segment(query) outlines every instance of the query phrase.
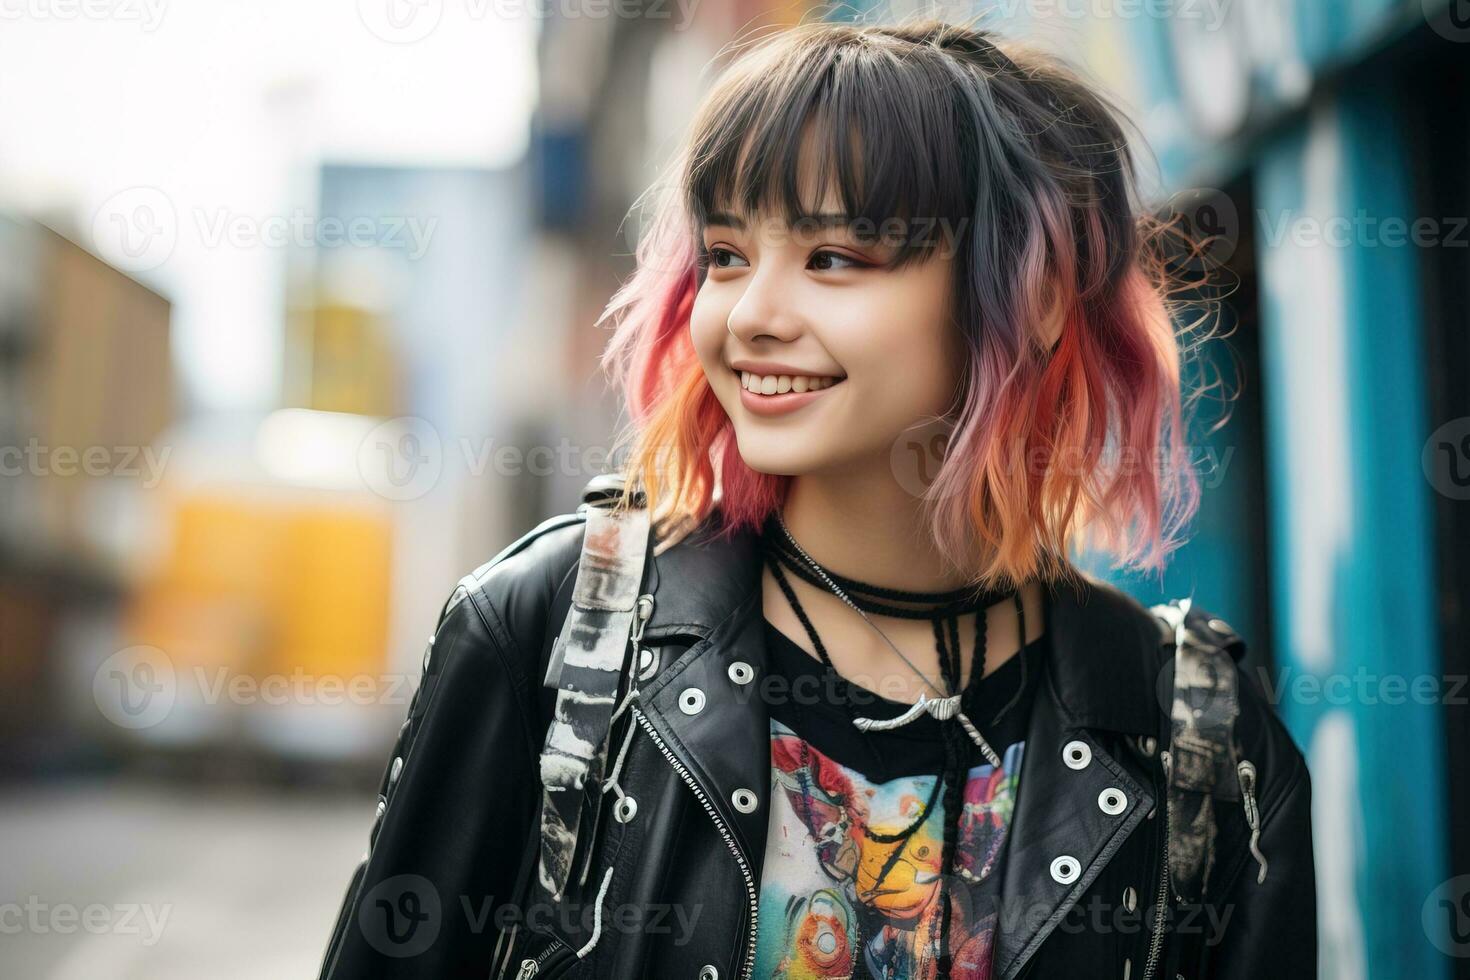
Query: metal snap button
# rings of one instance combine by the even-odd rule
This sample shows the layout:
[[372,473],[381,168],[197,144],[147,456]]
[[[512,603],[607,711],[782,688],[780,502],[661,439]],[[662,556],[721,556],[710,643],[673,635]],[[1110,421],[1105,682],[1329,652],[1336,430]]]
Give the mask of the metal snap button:
[[1091,749],[1085,741],[1073,739],[1065,744],[1062,751],[1064,763],[1071,769],[1080,770],[1084,768],[1091,762]]
[[1080,873],[1080,864],[1072,855],[1061,855],[1052,861],[1050,867],[1050,873],[1054,880],[1061,884],[1069,884],[1076,880]]
[[747,814],[754,812],[758,805],[758,799],[753,791],[743,788],[734,790],[731,797],[733,805],[739,812]]
[[701,711],[705,703],[705,695],[700,689],[691,687],[683,690],[679,697],[679,707],[685,714],[693,715]]
[[1146,757],[1153,757],[1157,748],[1157,739],[1152,736],[1140,736],[1137,741],[1141,753]]
[[699,980],[718,980],[719,974],[717,969],[712,965],[707,964],[700,968],[699,976]]
[[1098,805],[1103,812],[1109,815],[1116,815],[1124,811],[1127,805],[1126,795],[1120,790],[1110,787],[1102,791],[1098,797]]
[[1123,895],[1123,905],[1126,911],[1131,913],[1136,909],[1137,901],[1137,895],[1136,891],[1131,885],[1125,888]]
[[387,800],[380,796],[377,802],[376,809],[375,818],[381,818],[386,810]]
[[389,777],[390,783],[396,782],[400,775],[403,767],[403,760],[401,756],[396,756],[392,762]]
[[727,672],[732,681],[738,684],[743,685],[747,684],[753,679],[754,673],[750,665],[741,661],[734,661],[729,667]]
[[637,802],[633,797],[625,795],[618,800],[614,806],[614,816],[617,821],[625,824],[633,819],[637,811]]
[[657,670],[658,662],[658,655],[651,648],[643,648],[639,655],[639,666],[638,679],[645,681],[650,679]]

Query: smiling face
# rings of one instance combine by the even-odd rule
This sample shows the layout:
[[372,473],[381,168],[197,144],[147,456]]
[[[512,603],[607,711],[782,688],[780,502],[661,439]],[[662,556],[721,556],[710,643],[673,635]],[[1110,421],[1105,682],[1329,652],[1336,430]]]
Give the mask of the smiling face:
[[704,225],[700,242],[708,267],[691,312],[691,339],[711,387],[732,422],[741,459],[759,473],[792,476],[864,465],[889,465],[890,451],[906,431],[952,409],[963,363],[962,341],[949,316],[954,263],[949,250],[938,248],[921,260],[891,270],[883,262],[894,247],[852,228],[832,193],[815,202],[814,180],[807,179],[801,198],[807,216],[790,223],[779,217],[715,211]]

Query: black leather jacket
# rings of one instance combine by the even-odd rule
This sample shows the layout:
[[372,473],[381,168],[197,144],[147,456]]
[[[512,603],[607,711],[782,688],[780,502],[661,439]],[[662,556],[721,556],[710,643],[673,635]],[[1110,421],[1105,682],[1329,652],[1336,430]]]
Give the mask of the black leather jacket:
[[[538,758],[556,693],[541,686],[554,636],[569,604],[586,519],[570,513],[544,522],[459,583],[444,608],[425,656],[423,676],[383,780],[368,852],[353,877],[323,964],[322,979],[568,977],[731,980],[751,976],[771,779],[767,707],[750,689],[765,664],[759,542],[751,535],[717,543],[701,530],[648,562],[644,590],[656,598],[639,647],[654,651],[641,667],[640,693],[613,727],[608,758],[627,747],[618,783],[633,804],[602,807],[586,884],[571,884],[563,908],[525,907],[518,885],[534,878],[540,795]],[[1052,654],[1037,689],[1003,871],[1003,904],[993,960],[995,977],[1217,978],[1316,977],[1317,943],[1309,778],[1304,759],[1249,673],[1240,671],[1239,748],[1257,767],[1258,848],[1269,869],[1261,882],[1243,802],[1220,802],[1216,861],[1206,905],[1180,911],[1166,901],[1163,750],[1170,734],[1158,683],[1169,652],[1149,611],[1122,591],[1089,579],[1083,586],[1052,586],[1046,603]],[[1122,791],[1123,809],[1104,812],[1105,790]],[[1244,646],[1216,619],[1235,656]]]

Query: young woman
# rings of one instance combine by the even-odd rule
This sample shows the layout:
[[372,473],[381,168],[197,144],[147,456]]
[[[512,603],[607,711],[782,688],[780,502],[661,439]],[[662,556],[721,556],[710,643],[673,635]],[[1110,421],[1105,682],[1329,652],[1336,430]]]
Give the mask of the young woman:
[[[1187,456],[1180,362],[1158,232],[1138,207],[1124,130],[1101,97],[1057,64],[965,27],[928,22],[891,27],[820,24],[784,31],[751,48],[720,78],[697,117],[630,280],[607,309],[617,328],[606,356],[630,407],[626,492],[607,509],[552,517],[462,581],[445,605],[382,789],[370,850],[353,880],[326,957],[322,977],[912,978],[1316,976],[1316,938],[1309,779],[1302,757],[1259,690],[1235,664],[1244,646],[1222,621],[1182,603],[1173,622],[1075,568],[1068,556],[1082,544],[1134,567],[1161,568],[1198,496]],[[1175,645],[1225,650],[1228,701],[1175,703]],[[587,641],[556,642],[569,613],[628,560],[637,604],[605,602]],[[595,683],[568,682],[608,634],[615,659]],[[638,512],[651,522],[629,541],[609,530]],[[1209,728],[1225,706],[1228,740],[1212,755]]]

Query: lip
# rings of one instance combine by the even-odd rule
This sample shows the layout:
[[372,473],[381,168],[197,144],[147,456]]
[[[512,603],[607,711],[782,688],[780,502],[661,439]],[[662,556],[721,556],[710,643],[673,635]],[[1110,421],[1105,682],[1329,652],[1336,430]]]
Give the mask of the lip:
[[845,377],[825,372],[816,372],[779,362],[759,360],[736,360],[729,363],[736,372],[747,371],[761,376],[778,375],[820,377]]
[[[740,397],[742,405],[753,414],[763,416],[776,416],[786,414],[803,407],[840,386],[839,382],[825,388],[803,392],[790,391],[785,393],[770,395],[757,394],[741,386]],[[740,379],[738,370],[735,374],[737,385]]]

